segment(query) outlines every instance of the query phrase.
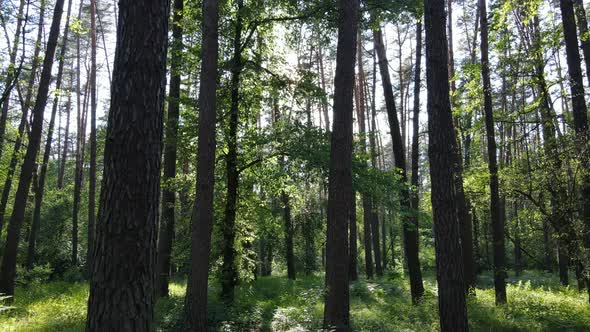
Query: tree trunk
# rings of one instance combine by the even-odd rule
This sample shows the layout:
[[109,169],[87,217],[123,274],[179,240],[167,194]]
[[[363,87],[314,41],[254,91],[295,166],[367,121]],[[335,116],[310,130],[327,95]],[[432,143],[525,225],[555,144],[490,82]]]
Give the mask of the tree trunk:
[[339,331],[347,331],[350,327],[349,304],[349,282],[348,277],[349,267],[347,237],[347,227],[351,202],[354,196],[352,186],[352,161],[353,121],[353,96],[355,76],[355,58],[357,42],[359,2],[355,0],[339,0],[338,40],[334,89],[333,129],[331,139],[328,204],[328,217],[326,251],[326,284],[327,288],[324,312],[324,328]]
[[182,40],[183,36],[182,20],[183,10],[183,0],[174,0],[173,5],[173,17],[172,30],[173,38],[171,48],[171,71],[169,93],[168,112],[165,131],[164,162],[164,172],[163,177],[164,187],[162,191],[162,220],[159,228],[158,245],[157,284],[158,296],[163,296],[167,297],[169,294],[169,284],[172,244],[174,238],[175,220],[175,209],[176,193],[171,182],[176,176],[177,149],[178,139],[178,130],[180,103],[181,73],[183,44]]
[[23,162],[17,191],[15,196],[15,200],[6,239],[6,244],[0,272],[0,292],[9,295],[14,295],[14,284],[16,272],[16,261],[21,228],[25,214],[25,210],[37,154],[40,144],[42,131],[44,110],[46,105],[49,93],[49,87],[51,79],[51,72],[59,35],[61,17],[63,12],[64,0],[57,0],[55,4],[53,18],[47,43],[47,48],[43,63],[43,67],[39,84],[35,105],[32,112],[33,116],[29,138],[29,141]]
[[[42,162],[40,166],[40,170],[37,177],[38,181],[35,193],[35,200],[31,235],[29,239],[27,257],[27,267],[32,268],[34,261],[36,246],[36,238],[40,225],[42,203],[43,202],[46,176],[51,149],[55,122],[55,118],[59,105],[59,92],[55,96],[53,103],[49,125],[47,131],[47,137]],[[63,41],[60,51],[59,58],[58,71],[56,79],[56,92],[60,91],[62,82],[69,32],[69,24],[72,4],[72,0],[69,0],[66,17],[66,24],[64,28]]]
[[57,186],[60,190],[64,188],[64,180],[66,164],[68,155],[69,143],[69,129],[72,103],[71,98],[71,93],[72,95],[74,81],[73,66],[72,66],[70,74],[70,84],[68,93],[68,97],[66,105],[66,123],[64,132],[64,136],[63,151],[61,157],[61,161],[59,166]]
[[208,274],[210,263],[211,235],[213,219],[214,175],[216,140],[215,136],[217,75],[218,67],[218,36],[219,4],[218,0],[203,0],[202,5],[203,19],[201,28],[202,34],[200,88],[199,95],[199,130],[197,176],[196,184],[197,190],[196,201],[193,210],[192,224],[191,259],[191,268],[187,285],[187,290],[184,309],[187,328],[197,331],[205,331],[207,327],[207,304]]
[[349,271],[349,275],[350,281],[358,281],[358,250],[357,246],[358,232],[356,216],[356,210],[357,206],[356,201],[356,192],[353,192],[353,197],[351,203],[349,214]]
[[438,296],[441,331],[468,331],[462,250],[460,239],[460,230],[454,193],[454,148],[452,143],[454,139],[454,128],[449,94],[450,90],[449,83],[448,60],[445,6],[444,0],[425,0],[426,56],[429,127],[429,153],[432,194],[431,199],[432,203],[438,287]]
[[[404,143],[401,135],[399,122],[397,117],[395,103],[392,86],[389,74],[388,63],[381,28],[373,31],[376,52],[378,56],[381,76],[392,140],[393,151],[395,162],[395,166],[401,174],[403,183],[407,184],[406,161],[406,156],[404,150]],[[402,215],[402,221],[404,237],[404,250],[409,273],[412,298],[414,303],[419,302],[423,295],[424,291],[419,256],[419,237],[418,224]],[[400,197],[400,204],[403,208],[410,209],[410,194],[408,188],[403,188]]]
[[496,144],[495,135],[491,86],[488,50],[488,32],[487,9],[486,0],[479,0],[480,19],[481,31],[481,52],[482,74],[484,97],[484,108],[487,139],[488,165],[490,176],[490,209],[492,226],[492,230],[494,257],[494,281],[496,300],[496,304],[503,304],[507,302],[506,293],[506,274],[505,259],[504,236],[504,221],[499,193],[499,187]]
[[235,259],[236,254],[235,245],[236,230],[235,226],[239,181],[239,173],[237,168],[238,148],[237,135],[239,116],[239,90],[243,66],[241,53],[242,51],[241,35],[243,27],[243,0],[238,0],[237,5],[237,14],[234,38],[233,43],[233,56],[231,72],[231,103],[229,115],[228,146],[228,152],[226,157],[227,187],[225,206],[225,215],[222,227],[223,238],[222,245],[223,258],[221,282],[222,287],[221,297],[225,303],[232,303],[234,296],[234,289],[237,282],[237,273]]
[[104,157],[104,172],[96,232],[96,241],[92,247],[90,294],[88,302],[86,331],[154,331],[153,312],[155,297],[156,233],[159,209],[162,124],[164,109],[169,3],[155,0],[141,1],[120,0],[119,23],[117,30],[117,44],[112,86],[111,105],[109,112]]
[[[94,245],[95,229],[95,216],[96,210],[95,206],[96,186],[96,152],[97,148],[96,127],[97,95],[96,85],[97,83],[97,66],[96,62],[97,50],[97,35],[96,18],[97,14],[96,3],[97,0],[91,0],[91,27],[90,31],[91,37],[91,56],[90,79],[90,133],[89,137],[90,149],[89,174],[88,213],[88,233],[87,258],[86,262],[87,268],[92,265],[92,249]],[[77,247],[72,254],[72,264],[77,264]]]
[[583,52],[585,64],[586,65],[587,77],[590,81],[590,41],[588,27],[588,23],[586,13],[583,2],[583,0],[573,0],[573,4],[575,12],[575,16],[577,20],[577,25],[579,33],[580,39],[581,48]]
[[11,157],[0,201],[0,236],[2,233],[4,222],[4,218],[15,172],[17,167],[18,159],[20,153],[25,132],[25,128],[28,122],[28,116],[30,108],[31,100],[33,96],[35,81],[37,75],[39,64],[39,57],[43,35],[43,30],[46,6],[46,0],[41,0],[40,5],[39,21],[37,29],[38,33],[33,54],[33,59],[29,79],[27,85],[27,92],[25,98],[24,105],[18,129],[18,134]]

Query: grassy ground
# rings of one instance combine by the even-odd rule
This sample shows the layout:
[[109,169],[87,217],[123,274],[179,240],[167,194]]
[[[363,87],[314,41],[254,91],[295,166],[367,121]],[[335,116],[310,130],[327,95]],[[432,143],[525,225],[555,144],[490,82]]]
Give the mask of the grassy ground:
[[[471,328],[475,331],[590,331],[590,307],[587,303],[586,294],[579,294],[576,289],[559,287],[554,277],[536,272],[528,272],[518,279],[510,278],[508,289],[509,305],[500,307],[494,306],[494,294],[490,276],[482,276],[475,296],[469,300],[469,315]],[[317,331],[321,328],[323,280],[320,276],[314,276],[291,281],[281,277],[262,278],[255,282],[238,288],[235,307],[228,308],[212,298],[210,305],[210,323],[213,331]],[[416,306],[411,305],[407,283],[404,279],[391,280],[386,278],[373,282],[358,282],[351,285],[351,311],[354,331],[436,331],[438,327],[436,287],[432,277],[426,277],[426,294],[423,304]],[[0,331],[83,331],[88,290],[87,285],[82,283],[51,282],[42,286],[17,289],[13,310],[0,314]],[[178,322],[182,309],[185,286],[180,280],[171,286],[171,298],[159,300],[156,309],[158,331],[183,331]],[[211,293],[216,293],[216,286],[212,285]]]

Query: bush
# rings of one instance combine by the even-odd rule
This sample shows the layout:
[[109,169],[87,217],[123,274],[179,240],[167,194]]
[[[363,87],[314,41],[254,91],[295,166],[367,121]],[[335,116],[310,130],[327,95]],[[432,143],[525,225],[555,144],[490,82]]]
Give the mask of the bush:
[[45,283],[48,281],[53,273],[53,270],[49,264],[41,265],[35,266],[31,269],[27,269],[22,266],[17,266],[17,270],[16,283],[19,286],[24,286],[37,285]]

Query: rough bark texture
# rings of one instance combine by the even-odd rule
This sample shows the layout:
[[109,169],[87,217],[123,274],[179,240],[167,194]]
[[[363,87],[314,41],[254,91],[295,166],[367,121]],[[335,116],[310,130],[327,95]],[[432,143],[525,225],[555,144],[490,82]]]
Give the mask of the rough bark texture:
[[579,33],[581,48],[583,52],[587,75],[588,79],[590,79],[590,35],[588,35],[588,23],[586,13],[583,2],[583,0],[573,0],[576,19],[577,19],[577,25]]
[[352,183],[352,150],[353,118],[353,96],[355,76],[355,59],[357,43],[358,21],[358,8],[359,4],[357,0],[339,0],[339,9],[338,38],[334,92],[333,128],[331,139],[329,182],[328,217],[326,251],[326,282],[327,288],[324,312],[324,327],[330,330],[343,331],[348,331],[350,326],[349,307],[349,281],[348,274],[349,270],[347,236],[349,207],[353,198]]
[[[27,259],[27,266],[32,267],[35,255],[37,235],[40,227],[41,211],[44,195],[45,183],[48,165],[51,149],[55,122],[55,118],[59,105],[59,93],[57,93],[54,99],[48,128],[47,129],[47,137],[41,165],[37,178],[38,183],[36,184],[35,199],[33,218],[28,244]],[[64,31],[63,39],[59,55],[59,61],[55,87],[58,92],[61,88],[65,61],[65,57],[68,44],[69,28],[69,24],[72,5],[72,0],[69,0]]]
[[227,180],[226,185],[225,217],[222,226],[223,239],[222,244],[222,253],[223,257],[221,283],[222,287],[220,295],[224,302],[229,303],[233,302],[234,294],[234,289],[237,282],[237,271],[235,259],[236,254],[235,243],[236,231],[235,227],[239,180],[239,172],[237,167],[238,155],[238,138],[237,136],[239,120],[239,92],[243,63],[241,54],[242,50],[241,35],[243,28],[243,0],[237,0],[237,15],[234,34],[233,47],[233,56],[231,72],[231,102],[229,115],[228,146],[228,152],[226,156],[226,176]]
[[159,208],[162,128],[165,94],[166,64],[169,5],[167,1],[151,0],[142,1],[120,0],[119,16],[110,108],[109,112],[104,157],[104,173],[101,192],[95,243],[92,247],[90,294],[88,302],[87,331],[150,331],[154,329],[153,318],[156,253],[156,232]]
[[454,137],[453,121],[449,96],[447,36],[445,27],[446,21],[444,0],[425,0],[426,56],[429,123],[429,153],[432,194],[431,198],[433,213],[438,289],[438,296],[441,331],[468,331],[468,326],[464,282],[462,252],[456,205],[454,198],[454,166],[452,141]]
[[[378,56],[381,76],[392,140],[393,151],[395,162],[395,166],[401,174],[403,183],[407,183],[406,160],[406,156],[401,134],[399,121],[397,115],[393,90],[389,73],[388,63],[381,28],[373,31],[376,52]],[[412,299],[414,303],[418,303],[424,294],[424,290],[419,257],[419,239],[418,224],[406,217],[402,213],[402,219],[404,251],[407,263],[410,280]],[[410,210],[410,195],[409,190],[405,187],[400,195],[400,204],[402,208]]]
[[197,176],[196,184],[197,194],[192,219],[191,268],[187,285],[187,290],[184,309],[187,328],[192,331],[207,331],[207,304],[208,274],[210,262],[211,234],[213,219],[214,175],[216,140],[215,136],[217,75],[218,65],[218,36],[219,4],[218,0],[203,0],[202,5],[203,19],[201,28],[202,34],[202,41],[201,54],[202,62],[200,78],[199,105],[199,129]]
[[20,238],[20,233],[25,214],[25,210],[37,154],[40,146],[43,123],[44,110],[47,103],[51,78],[51,72],[59,35],[60,23],[64,5],[64,0],[57,0],[55,4],[52,23],[47,41],[47,46],[40,80],[35,105],[32,111],[33,119],[30,128],[29,142],[27,148],[21,169],[18,188],[15,197],[15,201],[8,229],[5,248],[2,263],[0,270],[0,292],[10,296],[14,294],[14,284],[16,272],[16,267],[17,251]]
[[349,277],[352,282],[358,280],[358,250],[357,248],[358,232],[356,216],[356,194],[354,191],[352,195],[350,210],[349,213]]
[[487,142],[488,165],[490,176],[490,208],[492,229],[494,260],[493,264],[495,295],[497,304],[503,304],[507,302],[506,293],[506,273],[505,258],[504,235],[504,221],[499,192],[499,185],[497,159],[497,150],[495,136],[492,97],[492,90],[490,76],[488,48],[488,31],[487,6],[485,0],[479,0],[480,19],[481,31],[481,64],[484,98],[484,106],[485,122]]
[[180,98],[182,55],[183,46],[182,41],[183,31],[182,24],[183,0],[174,0],[173,5],[173,13],[172,30],[173,38],[171,48],[171,57],[170,80],[168,110],[165,132],[164,161],[164,166],[163,181],[165,185],[162,191],[162,218],[159,229],[158,244],[157,285],[158,296],[168,296],[169,291],[168,287],[170,274],[170,261],[172,250],[172,242],[174,238],[175,222],[176,191],[174,190],[170,181],[176,177],[177,148],[178,136],[178,128],[180,109]]

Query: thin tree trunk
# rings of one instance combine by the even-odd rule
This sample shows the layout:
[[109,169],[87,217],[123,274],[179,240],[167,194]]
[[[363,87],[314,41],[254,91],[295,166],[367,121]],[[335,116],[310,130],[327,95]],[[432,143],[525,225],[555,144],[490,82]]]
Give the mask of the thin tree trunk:
[[[29,236],[27,259],[28,267],[31,268],[34,263],[36,240],[37,235],[40,225],[41,213],[41,209],[43,201],[46,177],[51,148],[52,144],[55,121],[55,117],[59,107],[59,93],[56,93],[53,103],[49,125],[47,131],[47,137],[42,161],[38,175],[37,189],[35,193],[35,198],[33,218],[31,229],[31,236]],[[58,71],[56,79],[56,90],[60,91],[62,82],[69,32],[69,23],[72,5],[72,0],[69,0],[66,17],[66,24],[64,28],[63,40],[60,51],[59,58]]]
[[64,138],[63,151],[61,156],[61,160],[59,168],[58,177],[57,188],[61,190],[64,186],[64,182],[66,163],[68,155],[69,143],[69,130],[71,110],[72,103],[71,96],[73,89],[74,76],[73,65],[70,72],[70,85],[68,93],[68,97],[66,105],[66,121],[64,133]]
[[357,207],[356,200],[356,192],[353,192],[353,197],[351,203],[349,214],[349,258],[349,275],[350,281],[358,281],[358,247],[357,249],[358,232],[356,216],[356,211]]
[[426,56],[429,127],[429,154],[432,191],[431,199],[432,203],[437,273],[440,326],[442,332],[468,331],[463,262],[457,211],[454,193],[452,189],[454,185],[454,148],[452,143],[455,138],[450,98],[448,63],[445,5],[444,0],[425,0]]
[[171,71],[169,93],[168,112],[165,131],[164,162],[164,167],[163,182],[165,183],[162,193],[162,219],[159,229],[158,244],[157,285],[158,296],[163,296],[167,297],[169,294],[169,282],[171,265],[172,243],[174,238],[175,222],[176,191],[172,187],[171,181],[176,177],[176,171],[178,136],[178,127],[180,112],[180,101],[181,73],[183,44],[182,40],[183,36],[182,20],[183,10],[183,0],[174,0],[173,5],[173,16],[172,29],[173,39],[171,47]]
[[51,72],[59,35],[61,17],[63,12],[64,0],[57,0],[55,4],[53,18],[47,43],[47,48],[43,63],[43,67],[36,100],[32,113],[33,117],[27,150],[22,165],[18,188],[15,196],[15,200],[6,239],[6,243],[2,263],[0,270],[0,292],[10,296],[14,294],[14,284],[16,273],[17,254],[23,220],[25,216],[25,210],[37,154],[41,141],[44,111],[49,94],[49,87],[51,79]]
[[590,81],[590,42],[587,17],[583,2],[583,0],[573,0],[573,4],[580,38],[580,43],[583,54],[586,67],[587,77]]
[[219,4],[218,0],[203,0],[202,5],[203,19],[201,28],[202,38],[201,56],[202,60],[200,81],[199,102],[198,157],[196,186],[197,190],[196,201],[193,210],[192,224],[191,259],[191,268],[187,285],[187,290],[184,309],[187,328],[196,331],[205,331],[207,327],[207,305],[208,273],[210,264],[211,234],[213,221],[214,175],[216,140],[215,136],[217,75],[218,67],[218,51],[219,47],[218,38]]
[[[388,64],[381,28],[373,31],[376,52],[378,56],[381,76],[385,98],[388,117],[392,139],[393,150],[395,162],[395,166],[401,174],[403,183],[407,184],[406,159],[406,155],[404,151],[404,143],[400,131],[400,127],[396,112],[394,96],[389,74]],[[410,280],[411,291],[413,303],[418,303],[424,294],[424,289],[420,265],[419,254],[419,237],[418,224],[406,217],[402,215],[404,249]],[[404,208],[410,208],[410,194],[408,188],[403,188],[400,197],[400,205]]]
[[137,1],[121,0],[119,8],[119,24],[117,30],[117,47],[110,108],[108,118],[104,158],[104,172],[96,232],[96,241],[92,247],[90,294],[88,302],[86,331],[153,331],[154,327],[156,244],[160,189],[160,176],[165,88],[169,3],[157,0]]
[[496,300],[496,304],[503,304],[507,302],[506,293],[506,272],[505,259],[504,236],[504,221],[499,193],[499,187],[496,144],[495,135],[491,86],[488,50],[488,32],[487,9],[486,0],[479,0],[481,35],[481,52],[482,74],[484,97],[484,104],[485,122],[487,138],[488,162],[488,166],[490,174],[490,211],[491,215],[494,256],[494,281]]
[[334,87],[333,131],[331,137],[328,204],[328,219],[326,249],[326,284],[327,288],[324,312],[324,328],[339,331],[347,331],[350,326],[349,301],[349,267],[347,237],[347,226],[349,217],[351,202],[354,196],[352,186],[353,99],[355,76],[355,59],[357,43],[359,2],[355,0],[339,0],[338,40],[336,60],[336,73]]

